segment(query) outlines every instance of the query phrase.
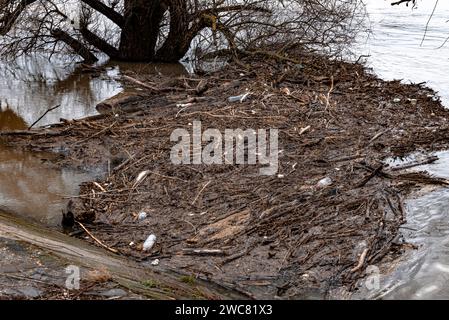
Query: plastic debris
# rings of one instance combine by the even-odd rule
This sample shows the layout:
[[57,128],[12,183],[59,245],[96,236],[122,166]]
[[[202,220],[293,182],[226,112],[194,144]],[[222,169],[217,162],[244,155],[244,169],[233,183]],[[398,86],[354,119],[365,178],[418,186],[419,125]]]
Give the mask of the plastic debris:
[[143,245],[143,251],[147,251],[151,250],[154,245],[156,241],[156,236],[153,234],[151,234],[146,240]]
[[143,211],[144,212],[140,212],[138,215],[138,220],[141,221],[147,218],[148,214],[147,213]]
[[317,183],[318,187],[323,187],[331,185],[333,182],[331,178],[329,177],[327,177],[322,179]]
[[393,101],[394,103],[398,103],[402,101],[401,100],[400,98],[394,98]]
[[409,103],[410,102],[412,105],[416,105],[417,103],[417,99],[409,99],[411,98],[407,99]]
[[287,95],[291,95],[291,92],[289,88],[285,87],[281,89],[280,88],[281,93],[283,93]]
[[175,105],[177,106],[175,107],[181,108],[185,108],[189,107],[193,105],[193,103],[180,103]]
[[238,102],[242,103],[243,102],[247,99],[250,94],[248,91],[247,93],[240,95],[236,96],[232,96],[228,98],[228,102],[233,103]]
[[150,171],[147,170],[145,171],[140,172],[136,179],[134,184],[133,187],[134,188],[144,180],[150,172]]
[[151,264],[152,266],[156,266],[159,265],[160,261],[159,259],[156,259],[152,261]]

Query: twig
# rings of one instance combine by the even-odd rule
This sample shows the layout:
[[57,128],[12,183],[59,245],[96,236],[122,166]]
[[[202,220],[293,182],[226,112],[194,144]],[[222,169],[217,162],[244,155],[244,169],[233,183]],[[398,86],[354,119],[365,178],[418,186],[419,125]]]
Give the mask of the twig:
[[439,0],[436,0],[433,10],[430,16],[429,17],[428,21],[427,21],[424,33],[420,46],[422,46],[425,40],[428,30],[428,29],[430,22],[434,15],[436,8],[438,4]]
[[95,241],[104,248],[114,253],[118,253],[118,250],[114,249],[109,247],[103,243],[98,239],[91,233],[89,232],[81,222],[77,221],[76,221],[83,230]]
[[301,128],[300,132],[299,130],[299,135],[301,135],[307,131],[312,127],[310,125],[304,128]]
[[211,180],[207,182],[199,192],[195,198],[192,202],[191,205],[194,205],[197,200],[206,187],[211,183]]
[[76,142],[74,145],[78,145],[87,141],[107,131],[111,129],[116,123],[116,121],[109,126],[98,132],[82,140]]
[[392,129],[389,129],[382,131],[378,133],[369,141],[368,146],[380,137],[391,130]]
[[7,273],[2,273],[4,272],[0,273],[0,276],[3,276],[15,279],[21,280],[32,281],[38,283],[39,283],[47,285],[52,285],[52,283],[47,282],[36,279],[34,279],[30,277],[23,276]]
[[169,179],[180,181],[185,183],[189,182],[189,181],[181,179],[177,177],[164,175],[153,171],[149,171],[149,173],[159,176],[164,178]]
[[103,192],[107,192],[100,184],[94,181],[93,184]]
[[417,160],[407,164],[395,166],[390,168],[393,171],[398,171],[411,168],[414,167],[423,165],[430,164],[440,159],[439,158],[438,156],[430,156],[422,160]]
[[140,81],[136,79],[126,75],[122,75],[122,78],[129,81],[142,87],[156,92],[160,92],[160,89],[157,88],[145,83]]
[[381,173],[382,169],[383,169],[383,165],[381,165],[378,167],[373,171],[366,177],[354,187],[356,188],[360,188],[364,186],[374,177],[380,173]]
[[368,252],[368,248],[365,248],[360,257],[358,263],[355,267],[351,269],[351,272],[355,272],[361,269],[365,261],[366,256]]
[[[122,75],[122,79],[123,78],[139,86],[150,90],[155,92],[162,93],[160,92],[179,91],[186,91],[186,89],[182,88],[171,87],[163,88],[158,88],[138,80],[126,75]],[[196,89],[192,89],[193,92]]]
[[33,124],[28,127],[28,130],[32,130],[30,129],[35,125],[50,112],[60,107],[60,105],[57,105],[53,107],[47,109],[44,114],[37,119]]
[[325,110],[327,110],[329,108],[330,104],[330,96],[332,92],[334,89],[334,78],[335,77],[331,76],[331,83],[329,91],[327,92],[326,99],[326,105]]
[[224,250],[216,249],[199,249],[189,248],[186,248],[182,249],[183,254],[188,255],[203,255],[201,256],[208,255],[226,255],[226,252],[222,251]]

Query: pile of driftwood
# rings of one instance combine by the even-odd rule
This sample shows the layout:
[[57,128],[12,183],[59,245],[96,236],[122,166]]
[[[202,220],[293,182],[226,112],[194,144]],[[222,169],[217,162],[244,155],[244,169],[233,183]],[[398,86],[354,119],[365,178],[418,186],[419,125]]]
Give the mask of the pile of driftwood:
[[[211,280],[258,298],[324,296],[340,286],[352,291],[369,264],[379,266],[386,255],[402,252],[406,247],[399,240],[399,227],[407,220],[403,200],[412,189],[423,184],[448,185],[447,181],[408,171],[413,166],[437,160],[429,157],[402,167],[390,167],[383,161],[388,157],[399,157],[418,150],[425,151],[446,147],[449,113],[431,96],[435,93],[419,85],[405,85],[398,82],[385,82],[366,72],[361,65],[328,60],[324,57],[296,54],[299,64],[288,61],[248,58],[215,73],[175,78],[127,76],[126,80],[134,90],[132,94],[115,98],[99,105],[100,116],[82,120],[66,122],[45,130],[39,129],[3,136],[6,140],[37,150],[65,150],[59,163],[79,167],[104,166],[105,179],[84,184],[76,201],[76,215],[92,241],[124,255],[185,273],[189,277]],[[273,176],[258,175],[261,165],[236,164],[206,165],[175,165],[170,160],[170,151],[174,143],[169,138],[174,129],[182,128],[191,133],[193,121],[201,121],[202,129],[279,129],[279,171]],[[150,235],[154,235],[149,251],[143,245]]]

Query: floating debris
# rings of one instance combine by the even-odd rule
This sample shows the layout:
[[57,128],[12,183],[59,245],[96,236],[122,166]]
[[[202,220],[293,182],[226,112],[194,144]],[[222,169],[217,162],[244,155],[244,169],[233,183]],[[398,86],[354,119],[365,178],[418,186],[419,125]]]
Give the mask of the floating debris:
[[134,188],[140,184],[148,175],[151,172],[147,170],[144,171],[140,172],[137,177],[133,186],[133,188]]

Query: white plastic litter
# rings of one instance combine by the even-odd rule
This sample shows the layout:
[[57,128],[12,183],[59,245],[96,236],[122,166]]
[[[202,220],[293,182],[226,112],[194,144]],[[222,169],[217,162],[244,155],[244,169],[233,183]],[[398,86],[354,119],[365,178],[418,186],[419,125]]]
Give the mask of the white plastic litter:
[[408,100],[412,105],[416,105],[417,103],[417,99],[408,99]]
[[134,184],[133,187],[133,188],[135,187],[143,181],[147,176],[147,175],[151,172],[147,170],[145,171],[140,172],[136,179]]
[[143,251],[147,251],[151,250],[154,245],[156,241],[156,236],[153,234],[151,234],[146,240],[143,245]]
[[148,214],[145,212],[140,212],[138,215],[138,220],[141,221],[147,218]]
[[159,265],[160,261],[159,259],[156,259],[152,261],[151,264],[152,266],[156,266]]
[[228,98],[228,102],[233,103],[238,102],[242,103],[243,102],[247,99],[250,94],[248,91],[247,93],[240,95],[236,96],[232,96]]
[[332,184],[332,179],[328,177],[327,177],[323,179],[322,179],[318,182],[318,186],[321,187],[323,187],[328,186]]

